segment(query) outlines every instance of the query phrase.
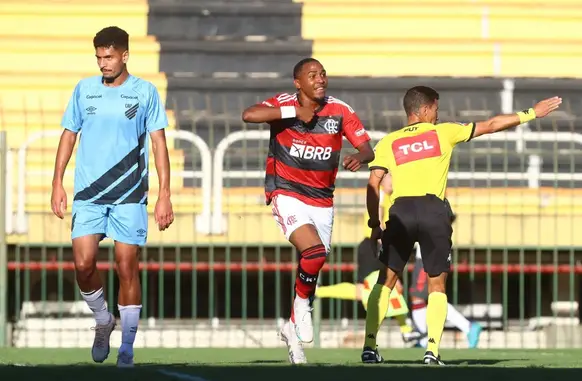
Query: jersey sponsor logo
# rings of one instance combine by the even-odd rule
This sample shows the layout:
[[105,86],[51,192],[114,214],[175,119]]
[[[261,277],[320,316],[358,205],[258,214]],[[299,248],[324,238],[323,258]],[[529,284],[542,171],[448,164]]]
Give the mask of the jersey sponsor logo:
[[88,95],[87,94],[86,99],[91,99],[102,98],[102,95],[100,94],[98,95]]
[[332,151],[332,147],[327,147],[313,146],[295,143],[293,142],[289,152],[290,156],[311,160],[320,160],[324,161],[330,159]]
[[121,98],[124,99],[138,99],[138,97],[137,96],[133,96],[123,95],[122,93]]
[[414,136],[401,138],[396,140],[392,143],[392,148],[395,159],[396,165],[400,165],[411,162],[428,158],[441,156],[441,152],[439,140],[436,131],[427,131],[427,132]]

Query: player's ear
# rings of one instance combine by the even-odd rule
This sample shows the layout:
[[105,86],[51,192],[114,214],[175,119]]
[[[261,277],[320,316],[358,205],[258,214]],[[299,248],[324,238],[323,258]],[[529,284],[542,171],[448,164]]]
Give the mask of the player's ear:
[[124,64],[126,64],[129,58],[129,50],[128,52],[127,50],[123,52],[122,56],[122,60]]
[[294,79],[294,84],[297,90],[300,90],[301,86],[300,87],[300,83],[298,79]]
[[422,105],[419,110],[419,113],[422,118],[425,119],[428,117],[429,111],[429,107],[426,105]]

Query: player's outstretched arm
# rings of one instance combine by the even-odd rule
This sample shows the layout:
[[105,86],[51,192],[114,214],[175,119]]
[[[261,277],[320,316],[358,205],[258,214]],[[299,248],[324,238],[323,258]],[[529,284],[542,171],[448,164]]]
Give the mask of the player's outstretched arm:
[[296,118],[306,123],[310,122],[315,115],[313,110],[307,107],[285,106],[275,107],[262,104],[258,104],[249,107],[242,112],[242,120],[247,123],[269,123],[278,120]]
[[164,129],[160,129],[150,133],[152,144],[152,150],[154,155],[155,165],[159,180],[159,188],[158,199],[154,211],[154,217],[160,231],[163,231],[171,225],[174,219],[173,210],[170,198],[170,168],[169,157]]
[[472,137],[474,138],[482,135],[500,132],[527,122],[536,118],[542,118],[559,108],[559,106],[562,102],[561,97],[553,97],[541,101],[532,108],[514,114],[500,115],[494,117],[488,120],[476,123],[474,132]]
[[62,219],[67,208],[67,196],[63,186],[63,179],[65,171],[72,154],[77,138],[77,133],[67,129],[65,129],[62,134],[59,143],[56,156],[52,183],[51,208],[54,214],[58,217]]
[[242,120],[247,123],[266,123],[271,122],[277,120],[283,119],[284,115],[284,111],[281,110],[281,107],[271,107],[264,105],[253,105],[244,110],[242,114]]

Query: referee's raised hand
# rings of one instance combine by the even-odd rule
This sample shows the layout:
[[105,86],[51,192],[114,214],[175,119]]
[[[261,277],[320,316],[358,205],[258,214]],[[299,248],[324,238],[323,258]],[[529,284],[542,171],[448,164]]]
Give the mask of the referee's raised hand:
[[562,98],[556,96],[554,97],[545,99],[537,103],[533,108],[535,112],[536,118],[542,118],[559,108],[559,107],[562,102]]

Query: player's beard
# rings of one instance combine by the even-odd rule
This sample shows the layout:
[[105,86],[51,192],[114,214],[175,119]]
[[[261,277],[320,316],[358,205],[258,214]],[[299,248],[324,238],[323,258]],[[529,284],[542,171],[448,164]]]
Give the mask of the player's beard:
[[123,68],[122,69],[113,75],[109,76],[107,76],[103,75],[102,77],[104,82],[107,83],[111,83],[115,81],[123,72],[124,71]]

